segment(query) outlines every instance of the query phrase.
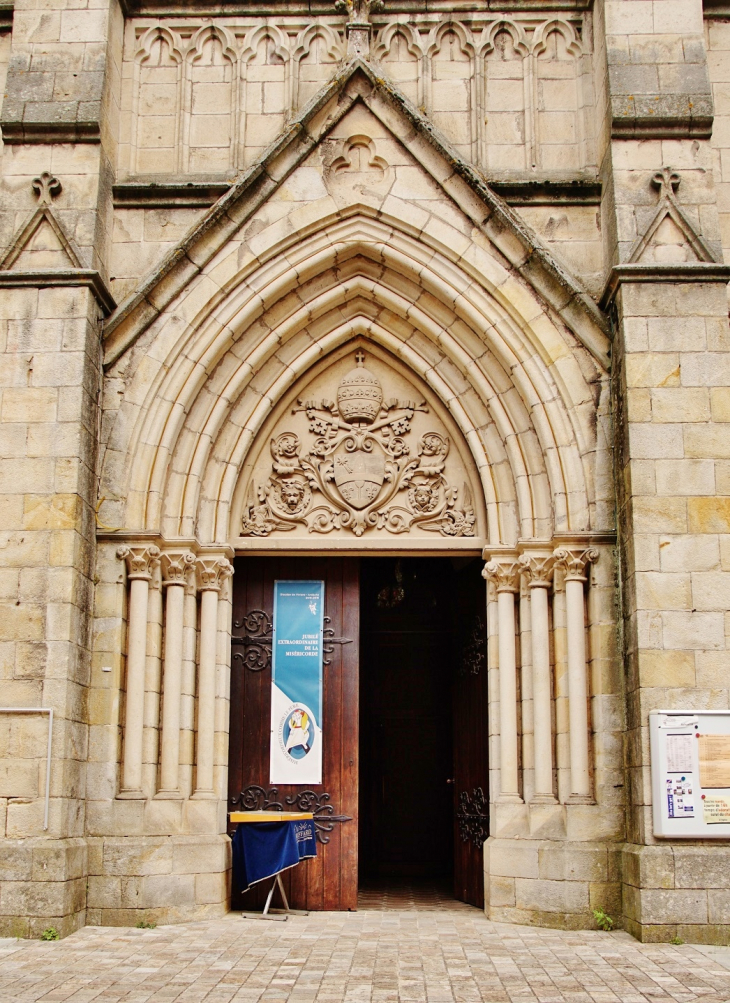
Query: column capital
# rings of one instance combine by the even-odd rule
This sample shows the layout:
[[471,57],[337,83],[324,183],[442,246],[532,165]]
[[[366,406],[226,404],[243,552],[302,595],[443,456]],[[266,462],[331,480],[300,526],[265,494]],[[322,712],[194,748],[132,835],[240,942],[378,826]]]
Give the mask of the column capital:
[[233,565],[225,556],[213,555],[198,556],[195,563],[197,582],[199,591],[220,591],[225,581],[234,573]]
[[132,544],[119,547],[117,551],[117,557],[125,561],[128,580],[136,579],[150,581],[154,570],[160,562],[160,548],[155,545],[144,544],[136,545]]
[[174,585],[186,586],[192,569],[195,563],[195,555],[186,548],[165,550],[161,556],[163,586]]
[[493,555],[482,571],[482,576],[495,586],[497,593],[506,592],[519,593],[521,571],[517,555],[513,554]]
[[555,561],[553,554],[523,554],[519,559],[518,563],[522,574],[528,579],[528,588],[551,588],[553,581],[553,572]]
[[565,581],[586,581],[586,568],[589,563],[595,563],[599,557],[599,551],[591,547],[572,547],[564,546],[557,548],[554,552],[555,566],[565,571]]

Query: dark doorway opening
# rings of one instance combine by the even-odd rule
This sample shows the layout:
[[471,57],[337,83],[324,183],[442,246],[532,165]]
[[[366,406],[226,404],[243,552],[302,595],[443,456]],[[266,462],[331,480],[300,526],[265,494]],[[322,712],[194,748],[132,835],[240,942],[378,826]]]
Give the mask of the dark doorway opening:
[[[234,577],[229,756],[229,805],[251,809],[274,805],[286,809],[304,794],[321,825],[317,858],[286,872],[284,882],[291,905],[304,909],[352,909],[357,907],[434,908],[454,899],[483,906],[483,850],[474,833],[485,830],[484,819],[462,817],[485,803],[474,796],[478,788],[487,794],[487,697],[485,591],[479,558],[385,558],[295,557],[283,556],[238,558]],[[271,699],[271,637],[275,579],[324,579],[328,645],[323,677],[324,753],[322,783],[300,786],[270,781]],[[256,886],[244,896],[232,889],[232,908],[260,909],[267,889]]]
[[486,792],[487,773],[485,589],[478,558],[367,558],[361,561],[360,601],[361,629],[360,714],[359,879],[361,890],[377,891],[432,886],[478,906],[483,904],[481,848],[464,844],[457,818],[460,792],[481,785]]

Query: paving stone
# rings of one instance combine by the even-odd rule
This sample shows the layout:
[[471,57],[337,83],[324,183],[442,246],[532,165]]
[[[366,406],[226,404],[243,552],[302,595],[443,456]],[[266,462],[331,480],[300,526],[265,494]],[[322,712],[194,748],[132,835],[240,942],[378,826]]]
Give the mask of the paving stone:
[[491,922],[478,910],[436,894],[406,888],[387,893],[367,890],[361,897],[359,911],[351,913],[313,913],[306,917],[290,917],[286,923],[246,920],[234,912],[219,920],[145,930],[89,926],[56,943],[0,939],[0,999],[5,1003],[144,1003],[149,1002],[212,1003],[283,1001],[294,1003],[471,1003],[655,1003],[659,1001],[726,1003],[730,997],[730,975],[725,952],[687,945],[641,945],[624,932],[565,932]]

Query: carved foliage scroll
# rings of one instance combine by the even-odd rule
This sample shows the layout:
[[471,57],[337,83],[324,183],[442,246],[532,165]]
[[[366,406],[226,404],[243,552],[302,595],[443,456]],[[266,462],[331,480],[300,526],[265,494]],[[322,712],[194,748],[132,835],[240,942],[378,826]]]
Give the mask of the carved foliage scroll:
[[[411,386],[409,398],[387,395],[388,369],[379,376],[366,367],[364,351],[356,352],[355,366],[338,378],[341,367],[330,383],[332,396],[301,396],[290,414],[279,421],[268,444],[268,457],[260,455],[248,485],[241,526],[242,536],[264,537],[277,532],[363,536],[367,533],[405,534],[417,531],[449,537],[471,537],[476,535],[476,516],[468,476],[446,429]],[[327,391],[326,376],[318,383]]]

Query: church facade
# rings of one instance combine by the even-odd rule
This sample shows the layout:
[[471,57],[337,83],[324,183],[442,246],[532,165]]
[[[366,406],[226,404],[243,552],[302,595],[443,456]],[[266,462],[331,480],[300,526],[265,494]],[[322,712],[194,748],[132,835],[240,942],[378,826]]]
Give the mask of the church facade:
[[[228,811],[272,806],[315,811],[320,855],[289,885],[295,902],[310,908],[353,909],[367,867],[383,881],[426,875],[446,856],[454,893],[500,921],[589,929],[599,908],[639,939],[726,942],[730,925],[730,830],[657,829],[656,748],[649,743],[652,711],[700,712],[730,709],[730,326],[730,6],[715,0],[470,0],[206,3],[201,0],[97,0],[87,5],[17,0],[0,13],[2,73],[0,523],[0,933],[34,937],[51,924],[66,934],[84,925],[191,921],[241,906],[232,882]],[[269,761],[274,584],[285,580],[325,583],[321,782],[278,780]],[[420,858],[409,825],[422,813],[442,835]],[[669,796],[695,819],[714,821],[687,784]],[[726,808],[719,765],[713,805]]]

